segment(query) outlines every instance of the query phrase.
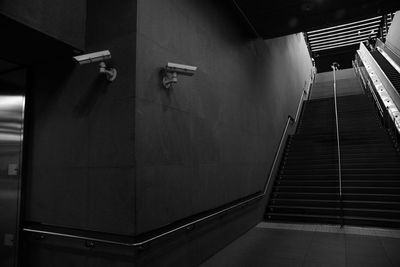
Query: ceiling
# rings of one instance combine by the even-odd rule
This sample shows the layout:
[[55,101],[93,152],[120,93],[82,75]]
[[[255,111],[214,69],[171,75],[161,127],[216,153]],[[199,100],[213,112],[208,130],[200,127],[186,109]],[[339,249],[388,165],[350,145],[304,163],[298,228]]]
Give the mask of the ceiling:
[[[320,29],[306,32],[308,43],[312,56],[315,60],[318,71],[323,72],[330,71],[332,62],[337,61],[341,66],[341,68],[352,68],[352,61],[359,47],[360,42],[365,42],[371,37],[384,39],[391,24],[393,18],[393,14],[388,14],[383,16],[375,16],[370,18]],[[382,27],[386,23],[387,27]]]
[[351,62],[358,48],[360,42],[367,39],[373,30],[375,38],[383,19],[381,18],[400,9],[400,1],[386,0],[282,0],[278,1],[258,0],[231,0],[232,3],[247,24],[249,31],[253,36],[268,39],[305,31],[308,43],[312,56],[315,60],[318,72],[330,71],[332,62],[339,62],[342,68],[352,68]]
[[253,33],[265,39],[281,36],[294,33],[310,31],[365,19],[393,12],[400,9],[400,1],[386,0],[282,0],[278,1],[258,0],[232,0],[233,4],[238,8],[248,23]]
[[[316,53],[319,51],[327,50],[359,44],[361,42],[367,41],[369,37],[377,38],[382,36],[380,36],[381,25],[383,24],[384,16],[375,16],[375,17],[334,26],[317,30],[309,31],[306,34],[311,51]],[[392,14],[387,14],[387,26],[390,27],[392,19]],[[384,39],[387,34],[386,28],[384,28],[382,35]]]
[[[30,65],[42,61],[51,59],[54,60],[63,57],[70,59],[75,53],[73,48],[45,34],[27,26],[1,14],[0,15],[0,22],[3,37],[0,43],[0,59],[8,62],[12,62],[18,65]],[[8,63],[4,62],[0,62],[0,68],[8,68]]]
[[8,72],[16,69],[20,67],[20,65],[15,64],[8,61],[4,60],[0,58],[0,75],[1,75]]

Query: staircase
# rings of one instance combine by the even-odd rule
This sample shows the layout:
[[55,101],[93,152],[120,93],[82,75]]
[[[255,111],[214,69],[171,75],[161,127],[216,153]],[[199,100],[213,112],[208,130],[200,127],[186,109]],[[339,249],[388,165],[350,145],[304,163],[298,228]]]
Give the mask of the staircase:
[[338,161],[334,105],[334,98],[320,99],[307,101],[296,134],[289,137],[280,169],[271,194],[266,214],[266,220],[271,221],[338,224],[343,223],[349,225],[362,225],[388,227],[400,227],[400,157],[393,144],[387,132],[381,125],[373,104],[366,94],[338,97],[338,110],[341,148],[342,166],[343,212],[339,198]]
[[[359,82],[357,78],[353,69],[344,69],[336,72],[337,90],[337,96],[343,96],[359,94],[363,94],[363,88],[359,86]],[[333,86],[332,75],[331,71],[326,73],[321,73],[317,75],[316,79],[316,83],[314,84],[310,99],[333,98]]]

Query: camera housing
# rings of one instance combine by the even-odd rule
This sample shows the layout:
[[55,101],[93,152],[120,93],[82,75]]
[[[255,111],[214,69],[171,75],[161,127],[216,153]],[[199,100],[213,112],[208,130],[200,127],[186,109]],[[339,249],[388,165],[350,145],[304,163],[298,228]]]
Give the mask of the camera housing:
[[117,76],[117,69],[108,67],[105,61],[111,59],[111,54],[109,50],[105,50],[103,51],[102,51],[86,54],[73,57],[74,61],[79,64],[82,65],[92,63],[100,62],[99,65],[99,72],[105,74],[107,79],[107,80],[111,82],[115,80]]
[[175,63],[167,63],[166,67],[165,68],[167,72],[175,72],[178,74],[189,76],[193,76],[197,68],[196,66],[192,66]]
[[167,89],[171,88],[174,83],[175,85],[178,81],[178,75],[193,76],[198,68],[196,66],[184,65],[185,64],[171,63],[169,61],[163,70],[164,74],[162,82],[163,86]]
[[111,59],[111,54],[109,50],[105,50],[103,51],[102,51],[86,54],[73,57],[74,60],[81,65],[92,63],[105,61]]

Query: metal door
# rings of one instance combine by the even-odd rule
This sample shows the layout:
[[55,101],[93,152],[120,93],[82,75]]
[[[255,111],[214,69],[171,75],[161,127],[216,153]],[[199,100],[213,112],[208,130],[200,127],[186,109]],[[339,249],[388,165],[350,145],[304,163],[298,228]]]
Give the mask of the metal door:
[[21,174],[23,130],[25,96],[21,92],[19,88],[7,83],[4,83],[0,76],[0,266],[5,267],[10,267],[16,264],[18,242],[18,230],[21,182]]

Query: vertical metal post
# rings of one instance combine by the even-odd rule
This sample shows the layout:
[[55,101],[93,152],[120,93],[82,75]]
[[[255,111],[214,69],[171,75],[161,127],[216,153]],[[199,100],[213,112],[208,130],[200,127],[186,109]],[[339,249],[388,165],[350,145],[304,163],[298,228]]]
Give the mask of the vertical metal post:
[[336,131],[337,144],[338,160],[338,168],[339,188],[339,197],[341,213],[341,226],[342,228],[344,223],[343,214],[343,208],[342,187],[342,178],[341,159],[340,140],[339,129],[338,114],[337,101],[337,97],[336,76],[336,72],[338,65],[335,61],[332,65],[334,81],[334,97],[335,111]]

